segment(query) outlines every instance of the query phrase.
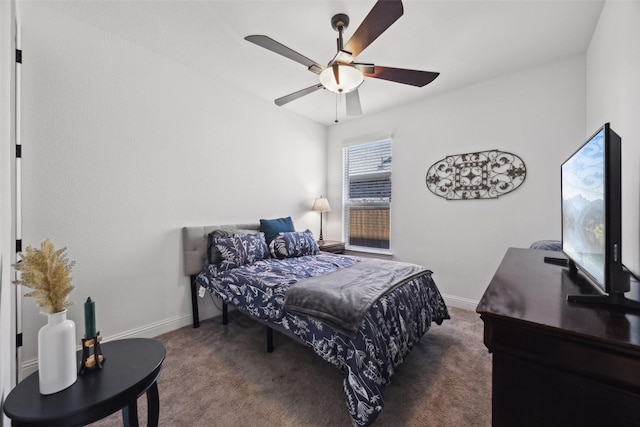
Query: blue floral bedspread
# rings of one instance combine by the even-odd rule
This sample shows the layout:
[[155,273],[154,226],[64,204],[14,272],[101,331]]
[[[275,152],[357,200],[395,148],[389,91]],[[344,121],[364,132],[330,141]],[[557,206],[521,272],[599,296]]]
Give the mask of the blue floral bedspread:
[[299,337],[320,356],[340,369],[344,376],[343,385],[347,398],[347,404],[354,426],[366,426],[372,423],[383,408],[382,387],[389,382],[396,368],[429,328],[432,322],[440,323],[445,319],[449,319],[447,308],[428,270],[392,292],[383,296],[372,305],[355,337],[350,337],[313,318],[304,315],[288,313],[283,308],[286,292],[291,285],[306,278],[322,275],[340,268],[347,268],[360,260],[355,257],[322,253],[318,255],[282,259],[267,259],[226,271],[220,271],[213,265],[208,265],[197,277],[196,282],[229,303],[255,317],[281,325]]

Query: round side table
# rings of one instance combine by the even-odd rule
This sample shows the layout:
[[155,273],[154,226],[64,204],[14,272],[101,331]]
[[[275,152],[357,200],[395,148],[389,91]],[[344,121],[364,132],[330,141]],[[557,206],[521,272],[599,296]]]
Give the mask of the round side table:
[[[87,372],[79,376],[76,382],[65,390],[49,395],[40,395],[38,372],[33,373],[22,381],[9,393],[4,404],[4,412],[12,421],[12,426],[69,426],[84,425],[101,419],[121,409],[124,426],[138,426],[137,407],[137,398],[146,392],[148,405],[148,426],[157,426],[159,417],[159,395],[156,381],[159,376],[166,353],[164,346],[157,340],[136,338],[112,341],[101,344],[105,360],[103,368]],[[81,352],[78,352],[78,367],[81,360]]]

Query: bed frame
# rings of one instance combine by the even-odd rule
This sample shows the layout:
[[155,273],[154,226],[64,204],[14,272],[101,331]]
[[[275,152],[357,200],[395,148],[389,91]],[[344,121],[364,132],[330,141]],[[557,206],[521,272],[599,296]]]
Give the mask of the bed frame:
[[[228,224],[224,225],[198,226],[191,226],[183,227],[182,232],[183,239],[184,273],[186,276],[190,276],[190,284],[193,320],[193,327],[197,329],[200,325],[198,305],[198,286],[196,282],[196,277],[206,265],[208,261],[207,256],[208,234],[217,229],[230,230],[255,230],[256,234],[260,229],[260,224]],[[271,323],[264,320],[252,317],[255,320],[265,325],[267,334],[267,351],[271,353],[274,349],[273,338],[273,331],[275,330],[304,344],[302,340],[285,328],[277,324]],[[228,324],[228,304],[222,301],[222,322],[224,325]]]
[[[344,349],[347,355],[342,363],[336,357],[336,363],[328,359],[324,359],[340,369],[343,376],[343,388],[346,395],[348,408],[354,424],[369,423],[373,422],[382,409],[382,388],[383,384],[378,382],[376,378],[366,374],[367,366],[360,363],[365,359],[372,361],[376,360],[378,347],[377,343],[374,349],[368,350],[365,346],[367,340],[352,340],[347,337],[343,341],[338,335],[337,331],[330,331],[333,335],[325,339],[340,339],[345,345]],[[184,274],[191,277],[191,291],[194,329],[199,326],[198,300],[199,286],[196,282],[196,277],[208,263],[207,254],[208,236],[214,229],[233,230],[249,230],[259,232],[259,224],[235,224],[218,226],[192,226],[183,228],[184,268]],[[265,325],[267,334],[267,351],[271,353],[274,349],[273,340],[273,330],[277,331],[308,347],[314,347],[314,343],[309,343],[278,323],[257,318],[248,314],[253,319]],[[228,306],[223,301],[222,314],[222,324],[228,324]],[[377,378],[390,377],[392,372],[384,370]],[[394,361],[390,359],[383,364],[385,369],[393,366]],[[391,341],[382,338],[380,345],[389,346]],[[411,348],[407,347],[401,351],[403,357],[408,354]],[[423,303],[415,304],[412,310],[422,309]],[[363,413],[361,409],[361,401],[368,409]],[[406,343],[414,343],[415,339],[409,338]],[[423,286],[433,287],[436,283],[430,283]],[[236,307],[242,313],[247,313],[240,307]],[[385,351],[392,357],[391,349]],[[368,330],[375,334],[375,331],[367,326]],[[366,354],[358,355],[357,351],[361,351]],[[356,351],[351,353],[352,357],[348,353],[352,350]],[[440,312],[443,317],[445,312]]]

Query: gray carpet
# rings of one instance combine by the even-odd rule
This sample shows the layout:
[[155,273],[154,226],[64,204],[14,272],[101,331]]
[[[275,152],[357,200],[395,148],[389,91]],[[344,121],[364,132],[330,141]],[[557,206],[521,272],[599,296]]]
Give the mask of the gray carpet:
[[[198,329],[187,327],[156,337],[167,347],[167,356],[158,382],[160,397],[160,426],[351,426],[351,421],[346,406],[341,373],[307,348],[275,332],[275,353],[266,353],[264,325],[252,324],[247,317],[231,312],[229,325],[223,327],[219,318],[204,321]],[[491,426],[491,357],[483,343],[483,325],[476,312],[450,308],[451,319],[439,326],[434,324],[399,368],[391,383],[383,389],[384,407],[374,426]],[[120,414],[116,413],[93,426],[122,426]],[[140,425],[146,425],[146,402],[143,395],[138,402]]]

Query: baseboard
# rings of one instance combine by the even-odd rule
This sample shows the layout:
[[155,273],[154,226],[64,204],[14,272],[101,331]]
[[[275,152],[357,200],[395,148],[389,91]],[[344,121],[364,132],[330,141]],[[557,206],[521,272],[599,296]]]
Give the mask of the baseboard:
[[[114,335],[104,336],[102,342],[106,342],[128,338],[152,338],[177,329],[194,324],[193,323],[192,313],[181,315],[166,319],[137,328],[122,332]],[[38,368],[38,359],[34,358],[23,362],[20,368],[19,376],[20,380],[25,378],[32,373],[36,372]],[[221,311],[214,307],[198,311],[200,320],[211,318],[221,314]],[[80,350],[80,345],[78,345],[76,350]]]
[[[106,342],[120,339],[131,338],[152,338],[177,329],[194,324],[192,314],[189,313],[184,315],[176,316],[172,318],[166,319],[141,327],[106,337],[103,337],[103,342]],[[206,319],[220,314],[220,312],[217,308],[214,307],[199,311],[199,316],[200,320]]]
[[[192,315],[190,314],[181,315],[166,319],[137,328],[126,331],[121,333],[103,337],[103,342],[107,342],[120,339],[131,338],[152,338],[192,324]],[[475,311],[478,301],[450,295],[442,294],[445,303],[449,306],[471,311]],[[19,378],[22,379],[36,371],[38,367],[38,360],[35,358],[22,363],[19,374]],[[206,319],[220,315],[222,313],[216,307],[212,307],[199,311],[200,320]],[[79,351],[80,346],[76,347]]]
[[454,307],[470,311],[475,311],[479,301],[469,299],[450,295],[442,294],[442,296],[448,306]]

